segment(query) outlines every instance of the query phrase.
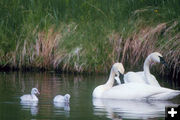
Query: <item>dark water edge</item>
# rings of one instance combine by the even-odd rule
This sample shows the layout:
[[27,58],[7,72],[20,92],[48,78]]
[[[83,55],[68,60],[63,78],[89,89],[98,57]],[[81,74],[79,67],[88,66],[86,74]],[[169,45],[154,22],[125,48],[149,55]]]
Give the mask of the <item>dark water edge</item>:
[[[84,71],[80,72],[76,71],[69,71],[63,70],[60,68],[52,69],[54,68],[44,69],[46,68],[32,67],[22,67],[20,68],[16,67],[4,66],[0,66],[0,72],[20,72],[24,73],[29,72],[51,72],[65,74],[83,75],[104,75],[109,74],[110,71],[110,69],[108,73],[106,73],[103,71],[97,72],[99,73],[94,72]],[[173,71],[174,71],[172,67],[172,69],[168,68],[170,69],[166,69],[164,73],[162,74],[158,71],[155,69],[152,70],[152,73],[153,75],[164,79],[171,83],[172,81],[175,85],[176,84],[180,85],[180,72],[173,75]],[[139,71],[141,71],[142,67],[138,68]],[[126,71],[125,72],[126,74]]]

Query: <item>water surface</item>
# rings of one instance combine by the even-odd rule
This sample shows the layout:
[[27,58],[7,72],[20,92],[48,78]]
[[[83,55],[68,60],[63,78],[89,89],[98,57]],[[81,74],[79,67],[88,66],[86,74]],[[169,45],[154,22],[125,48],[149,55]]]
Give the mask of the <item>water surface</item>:
[[[38,120],[42,119],[45,120],[52,119],[56,119],[89,120],[93,120],[100,119],[104,120],[109,119],[148,119],[150,118],[154,120],[159,119],[164,119],[165,114],[164,107],[168,105],[176,105],[180,104],[180,96],[170,101],[128,101],[106,100],[92,100],[92,92],[94,88],[98,85],[105,83],[108,78],[108,75],[80,75],[64,74],[60,74],[52,72],[40,73],[36,73],[28,72],[24,73],[18,72],[0,72],[0,120],[25,120],[23,119],[32,120]],[[33,87],[37,87],[40,92],[39,99],[39,103],[24,103],[20,102],[20,96],[30,93],[30,92]],[[68,105],[54,104],[52,101],[54,96],[58,94],[63,94],[69,93],[71,96],[69,107]],[[160,85],[175,89],[180,89],[179,85],[171,84],[166,80],[161,80]]]

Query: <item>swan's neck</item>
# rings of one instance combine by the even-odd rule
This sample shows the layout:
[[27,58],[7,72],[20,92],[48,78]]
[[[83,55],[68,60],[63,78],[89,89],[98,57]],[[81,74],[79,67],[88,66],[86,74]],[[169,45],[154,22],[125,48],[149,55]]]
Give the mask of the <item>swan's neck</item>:
[[34,93],[35,92],[31,91],[31,95],[34,95]]
[[32,99],[37,98],[35,94],[31,94]]
[[146,57],[146,61],[145,59],[143,70],[144,68],[145,81],[147,84],[150,84],[150,78],[151,72],[150,74],[149,66],[151,62],[151,60],[149,56],[147,59]]
[[114,82],[115,74],[111,68],[111,70],[110,75],[108,80],[105,85],[111,88],[113,86]]

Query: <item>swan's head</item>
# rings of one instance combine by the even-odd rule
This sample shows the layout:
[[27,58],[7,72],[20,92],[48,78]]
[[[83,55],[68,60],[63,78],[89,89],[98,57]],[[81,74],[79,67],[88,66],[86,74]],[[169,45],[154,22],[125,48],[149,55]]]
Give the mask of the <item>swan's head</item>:
[[118,83],[119,85],[120,83],[120,79],[122,84],[123,82],[124,84],[123,78],[124,80],[124,71],[125,71],[123,66],[122,63],[115,63],[112,68],[114,72],[117,77],[115,79]]
[[37,88],[32,88],[31,93],[32,95],[39,94],[40,94]]
[[69,103],[70,96],[71,95],[67,94],[63,96],[65,97],[64,98],[65,102]]
[[123,66],[122,63],[115,63],[112,68],[114,72],[116,75],[123,74],[124,74],[124,70],[125,71]]
[[161,63],[165,65],[166,67],[167,65],[167,64],[164,59],[162,55],[158,52],[154,52],[149,55],[150,56],[152,61],[157,63]]

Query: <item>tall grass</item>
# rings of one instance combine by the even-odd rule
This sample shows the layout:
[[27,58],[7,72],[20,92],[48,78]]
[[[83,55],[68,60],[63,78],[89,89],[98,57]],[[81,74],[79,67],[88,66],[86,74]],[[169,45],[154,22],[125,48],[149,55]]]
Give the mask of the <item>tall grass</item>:
[[[142,69],[143,62],[147,55],[155,50],[161,52],[171,67],[172,76],[178,76],[180,72],[180,54],[180,40],[179,36],[180,22],[180,9],[178,0],[97,0],[35,0],[25,1],[23,0],[0,0],[0,64],[1,68],[8,67],[20,69],[25,68],[52,69],[56,69],[64,71],[81,72],[108,72],[112,64],[112,63],[120,61],[125,65],[126,70]],[[161,73],[164,73],[164,67],[162,67]]]

